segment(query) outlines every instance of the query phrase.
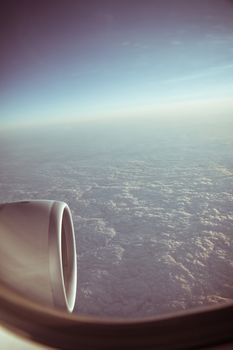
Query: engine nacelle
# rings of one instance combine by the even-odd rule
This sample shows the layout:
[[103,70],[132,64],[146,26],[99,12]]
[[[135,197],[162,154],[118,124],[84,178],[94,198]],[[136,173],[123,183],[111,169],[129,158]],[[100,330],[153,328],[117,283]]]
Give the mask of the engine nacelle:
[[9,287],[26,298],[39,303],[71,312],[74,307],[76,297],[77,279],[77,262],[75,238],[71,213],[68,206],[63,202],[45,200],[41,201],[30,201],[7,203],[0,206],[0,283]]

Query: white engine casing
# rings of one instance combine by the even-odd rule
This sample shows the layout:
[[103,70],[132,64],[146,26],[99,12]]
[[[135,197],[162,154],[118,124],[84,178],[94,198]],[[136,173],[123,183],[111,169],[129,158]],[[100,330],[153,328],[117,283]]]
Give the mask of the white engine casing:
[[63,202],[43,200],[36,200],[34,201],[28,201],[8,203],[0,205],[0,283],[4,284],[29,299],[49,306],[72,312],[75,304],[77,284],[77,262],[75,238],[71,213],[69,207]]

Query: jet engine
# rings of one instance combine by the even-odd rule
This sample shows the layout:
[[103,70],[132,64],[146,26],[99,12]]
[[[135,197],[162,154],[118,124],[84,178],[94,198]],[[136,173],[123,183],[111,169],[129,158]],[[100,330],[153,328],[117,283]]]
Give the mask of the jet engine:
[[72,219],[70,209],[64,202],[43,200],[34,200],[32,201],[26,201],[1,204],[0,210],[0,284],[9,288],[25,298],[57,309],[72,312],[75,303],[77,282],[77,264],[75,239]]

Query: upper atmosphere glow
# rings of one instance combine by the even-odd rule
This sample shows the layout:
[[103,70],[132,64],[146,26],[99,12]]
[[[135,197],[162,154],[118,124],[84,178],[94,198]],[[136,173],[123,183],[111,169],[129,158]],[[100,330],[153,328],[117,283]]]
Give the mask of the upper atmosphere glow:
[[32,4],[25,2],[24,7],[16,2],[13,9],[6,5],[2,12],[4,32],[1,36],[4,49],[0,59],[0,66],[3,78],[0,84],[1,125],[57,121],[82,120],[104,116],[109,118],[127,115],[136,115],[148,113],[154,115],[169,104],[172,112],[177,103],[189,108],[194,103],[202,105],[203,99],[209,100],[207,109],[211,110],[212,106],[222,108],[222,101],[226,99],[228,107],[233,105],[231,98],[233,90],[233,7],[230,1],[204,0],[189,2],[183,0],[169,1],[148,1],[99,1],[98,6],[90,1],[81,4],[75,1],[48,3]]

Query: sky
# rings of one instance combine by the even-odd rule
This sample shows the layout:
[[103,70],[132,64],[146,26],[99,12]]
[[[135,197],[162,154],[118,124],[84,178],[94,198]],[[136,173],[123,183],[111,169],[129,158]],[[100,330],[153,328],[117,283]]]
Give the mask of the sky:
[[60,0],[20,1],[9,0],[0,2],[0,122],[2,126],[76,120],[103,117],[107,118],[141,114],[157,115],[169,105],[172,112],[174,106],[188,106],[187,111],[192,109],[194,105],[208,101],[208,109],[222,107],[226,101],[228,112],[233,109],[232,95],[233,89],[233,2],[229,0],[140,0],[98,0],[94,1]]

